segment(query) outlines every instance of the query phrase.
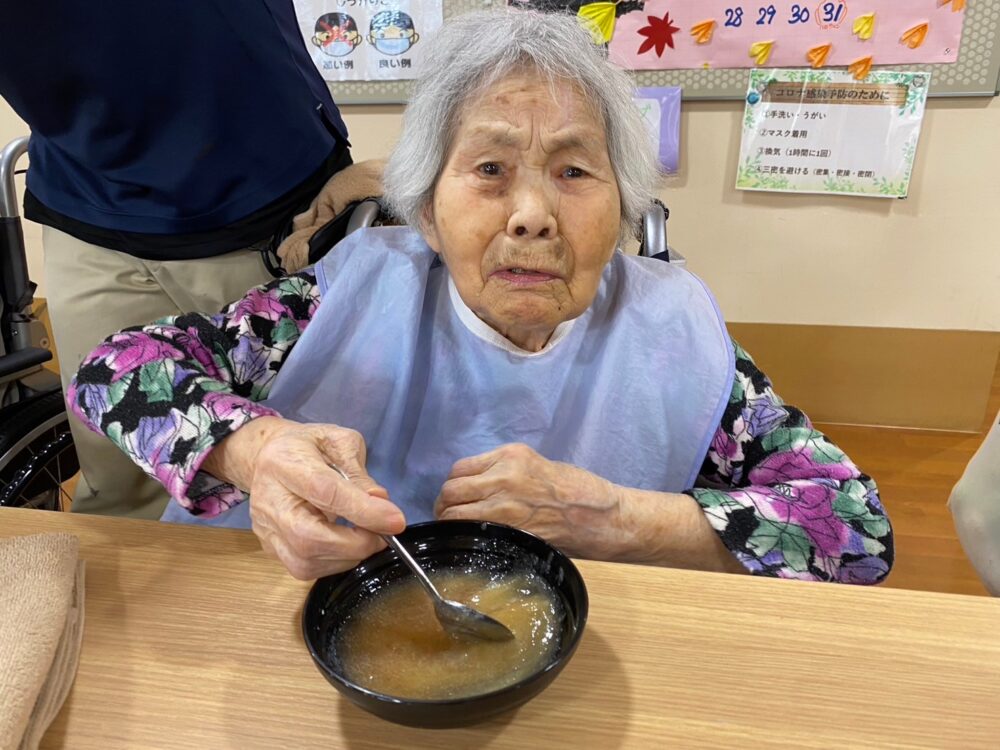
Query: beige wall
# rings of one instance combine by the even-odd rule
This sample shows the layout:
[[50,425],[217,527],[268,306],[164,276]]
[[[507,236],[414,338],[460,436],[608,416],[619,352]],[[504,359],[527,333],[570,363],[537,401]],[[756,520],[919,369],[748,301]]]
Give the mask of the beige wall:
[[[731,321],[1000,331],[1000,249],[994,222],[1000,213],[1000,103],[995,99],[932,101],[925,121],[909,200],[893,200],[749,193],[734,189],[742,107],[736,103],[685,103],[682,121],[682,170],[665,191],[664,199],[673,212],[669,225],[670,242],[689,258],[689,267],[703,277],[716,294],[727,318]],[[398,133],[399,107],[344,107],[357,160],[387,153]]]
[[[685,103],[682,124],[682,170],[665,191],[664,198],[674,213],[669,226],[671,243],[689,258],[689,267],[704,278],[716,294],[729,321],[1000,331],[1000,255],[994,222],[1000,212],[1000,101],[976,99],[933,101],[928,107],[910,197],[906,201],[749,193],[734,190],[741,108],[737,103]],[[344,107],[356,160],[387,154],[398,134],[401,107]],[[0,112],[0,139],[4,142],[26,130],[4,103]],[[27,228],[33,273],[40,282],[40,232]]]

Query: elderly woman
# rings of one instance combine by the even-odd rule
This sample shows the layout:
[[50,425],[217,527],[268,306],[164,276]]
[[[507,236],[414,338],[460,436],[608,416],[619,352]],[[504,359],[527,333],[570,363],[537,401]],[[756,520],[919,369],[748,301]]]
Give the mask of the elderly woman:
[[[501,11],[452,19],[437,36],[386,172],[386,197],[407,226],[364,230],[348,237],[313,268],[253,290],[215,317],[185,315],[113,335],[85,361],[68,396],[78,414],[118,445],[175,497],[168,520],[222,518],[227,525],[248,525],[295,576],[308,579],[346,569],[384,545],[379,536],[431,518],[491,520],[524,528],[581,557],[828,581],[875,583],[887,574],[893,558],[892,536],[874,484],[799,411],[783,404],[749,356],[730,340],[712,296],[695,276],[661,261],[626,256],[616,248],[634,228],[658,185],[654,150],[634,105],[628,76],[610,66],[585,32],[569,17]],[[329,465],[343,467],[352,481],[343,480]]]

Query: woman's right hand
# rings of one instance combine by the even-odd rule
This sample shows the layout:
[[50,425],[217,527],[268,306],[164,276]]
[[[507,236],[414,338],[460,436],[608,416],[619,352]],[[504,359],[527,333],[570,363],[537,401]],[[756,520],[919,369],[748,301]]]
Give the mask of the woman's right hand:
[[[302,424],[276,417],[261,417],[247,424],[222,441],[208,456],[201,469],[250,492],[250,514],[252,526],[264,549],[279,559],[296,579],[307,580],[344,571],[385,546],[380,534],[398,534],[406,527],[402,511],[388,500],[388,494],[365,471],[366,449],[362,436],[356,431],[332,425]],[[345,481],[329,464],[340,467],[352,480]],[[351,522],[353,527],[335,523],[337,517]]]

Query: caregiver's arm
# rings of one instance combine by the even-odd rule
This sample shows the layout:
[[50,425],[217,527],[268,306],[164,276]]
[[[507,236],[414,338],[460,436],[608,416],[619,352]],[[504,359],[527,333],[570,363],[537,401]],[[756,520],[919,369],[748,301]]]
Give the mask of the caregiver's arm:
[[166,318],[148,326],[131,328],[109,337],[84,360],[66,396],[72,410],[94,430],[106,435],[148,474],[162,483],[173,497],[197,514],[215,515],[245,498],[244,493],[231,483],[220,481],[199,470],[207,455],[225,438],[253,420],[276,412],[257,403],[267,397],[286,356],[312,317],[319,302],[319,290],[311,269],[255,288],[217,315],[189,314]]
[[894,554],[892,531],[873,480],[860,472],[850,459],[821,433],[815,430],[803,412],[784,404],[747,353],[736,344],[736,374],[730,400],[699,477],[699,487],[686,493],[696,501],[723,543],[750,572],[778,577],[874,584],[887,576]]

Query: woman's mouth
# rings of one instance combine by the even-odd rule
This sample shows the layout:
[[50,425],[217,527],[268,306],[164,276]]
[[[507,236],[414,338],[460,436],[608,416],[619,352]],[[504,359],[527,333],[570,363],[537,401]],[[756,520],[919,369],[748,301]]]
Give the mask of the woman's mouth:
[[556,275],[543,271],[519,267],[506,268],[494,272],[493,276],[512,284],[524,286],[550,282],[558,278]]

